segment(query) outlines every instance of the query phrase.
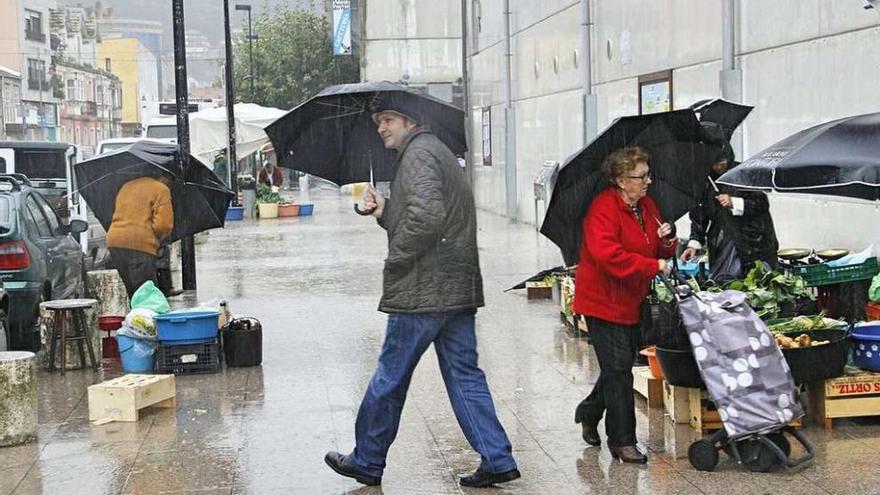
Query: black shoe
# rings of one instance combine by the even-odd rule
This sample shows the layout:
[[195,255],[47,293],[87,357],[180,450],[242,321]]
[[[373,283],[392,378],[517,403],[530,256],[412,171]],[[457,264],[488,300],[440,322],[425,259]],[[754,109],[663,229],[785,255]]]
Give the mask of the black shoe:
[[347,477],[352,478],[361,483],[368,486],[375,486],[381,484],[381,477],[372,476],[364,472],[349,461],[346,456],[334,451],[330,451],[325,455],[324,460],[326,464],[338,474]]
[[594,446],[601,446],[601,440],[597,428],[597,424],[585,420],[585,421],[581,423],[582,427],[582,437],[587,444]]
[[629,463],[646,464],[648,459],[646,454],[642,453],[634,444],[629,446],[617,447],[609,447],[611,454],[614,459],[618,459],[622,462]]
[[521,477],[520,473],[516,468],[502,473],[492,473],[478,468],[472,475],[461,477],[460,482],[461,486],[474,487],[488,487],[498,483],[502,483],[512,481]]

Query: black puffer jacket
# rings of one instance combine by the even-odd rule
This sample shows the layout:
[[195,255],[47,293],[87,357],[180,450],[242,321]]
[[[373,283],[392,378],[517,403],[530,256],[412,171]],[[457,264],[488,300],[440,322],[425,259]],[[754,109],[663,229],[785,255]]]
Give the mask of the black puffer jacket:
[[[718,193],[708,187],[699,207],[690,213],[692,225],[690,239],[700,242],[708,249],[711,266],[717,254],[725,251],[721,244],[733,241],[744,272],[748,272],[757,261],[764,261],[772,267],[776,267],[778,244],[766,194],[759,191],[748,191],[736,190],[720,184]],[[720,206],[716,198],[716,194],[726,194],[744,199],[744,212],[742,216],[735,216],[728,210]],[[732,275],[738,278],[746,273]]]
[[476,237],[476,215],[473,194],[454,155],[435,135],[423,130],[418,130],[412,133],[400,149],[395,166],[395,176],[391,186],[391,196],[387,201],[379,224],[387,230],[389,249],[384,268],[382,297],[378,310],[388,313],[407,313],[440,312],[473,309],[484,305]]

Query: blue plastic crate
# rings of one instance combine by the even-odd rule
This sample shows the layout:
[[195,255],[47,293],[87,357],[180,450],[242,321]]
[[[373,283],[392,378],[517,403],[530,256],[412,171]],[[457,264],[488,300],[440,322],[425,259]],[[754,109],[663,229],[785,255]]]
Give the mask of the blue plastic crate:
[[173,345],[199,343],[212,341],[217,338],[219,312],[211,310],[203,311],[183,311],[167,313],[156,317],[158,339],[164,344]]
[[243,220],[244,208],[240,206],[230,206],[227,210],[225,218],[226,221],[238,221]]
[[299,216],[310,216],[313,214],[314,208],[314,204],[300,204]]

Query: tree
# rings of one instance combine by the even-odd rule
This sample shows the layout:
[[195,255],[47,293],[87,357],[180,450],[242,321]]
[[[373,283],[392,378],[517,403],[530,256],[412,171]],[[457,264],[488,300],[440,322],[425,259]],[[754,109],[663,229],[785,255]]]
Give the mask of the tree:
[[330,25],[327,18],[307,12],[282,9],[275,10],[274,16],[257,18],[254,27],[254,33],[259,38],[253,41],[253,59],[255,78],[255,98],[251,97],[249,76],[250,62],[246,23],[235,45],[234,64],[234,76],[237,102],[253,102],[261,105],[287,109],[294,107],[329,85],[359,81],[358,60],[353,56],[333,56]]

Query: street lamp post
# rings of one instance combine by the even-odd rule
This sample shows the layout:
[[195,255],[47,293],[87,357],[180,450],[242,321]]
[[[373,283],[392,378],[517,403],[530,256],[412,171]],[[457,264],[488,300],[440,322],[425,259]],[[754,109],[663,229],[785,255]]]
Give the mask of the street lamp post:
[[247,36],[249,48],[249,72],[251,95],[251,99],[253,103],[256,103],[255,98],[254,73],[253,71],[254,67],[253,60],[253,40],[258,38],[253,34],[252,25],[252,9],[251,5],[241,4],[235,4],[235,10],[240,11],[246,11],[248,18],[248,36]]

